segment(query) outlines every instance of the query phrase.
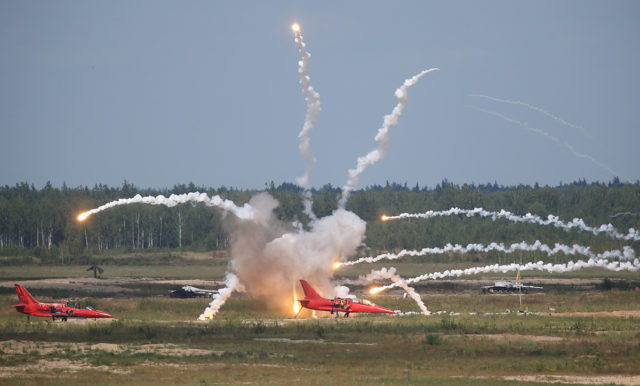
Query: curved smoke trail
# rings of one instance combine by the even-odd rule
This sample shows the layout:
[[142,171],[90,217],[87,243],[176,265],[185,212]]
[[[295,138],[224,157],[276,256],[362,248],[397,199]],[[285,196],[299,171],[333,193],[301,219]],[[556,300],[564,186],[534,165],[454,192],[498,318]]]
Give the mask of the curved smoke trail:
[[519,101],[510,100],[502,99],[485,95],[477,94],[471,94],[468,96],[482,98],[497,102],[515,105],[520,105],[543,114],[550,118],[555,120],[566,126],[576,129],[581,130],[585,136],[591,137],[584,127],[570,123],[561,118],[550,113],[538,107]]
[[603,233],[615,239],[640,241],[640,232],[633,228],[629,228],[628,233],[624,234],[620,233],[612,224],[604,224],[597,227],[593,227],[586,225],[583,219],[575,218],[569,222],[562,222],[559,217],[551,214],[544,219],[539,216],[528,213],[523,216],[517,215],[509,211],[504,210],[496,211],[487,211],[482,208],[466,209],[462,209],[455,207],[448,210],[440,211],[429,211],[422,213],[404,213],[394,216],[384,216],[382,221],[410,218],[422,218],[426,219],[435,217],[444,216],[465,215],[468,217],[477,216],[485,218],[490,217],[494,222],[498,219],[504,219],[514,222],[519,222],[543,225],[550,225],[568,232],[573,229],[591,233],[595,235]]
[[628,177],[620,175],[608,166],[597,160],[589,154],[577,152],[572,145],[566,142],[562,141],[556,137],[540,129],[530,127],[525,123],[505,116],[499,113],[483,109],[475,106],[470,107],[474,109],[500,118],[511,123],[513,123],[525,128],[527,130],[542,135],[558,145],[567,149],[573,156],[580,158],[584,158],[589,160],[596,165],[606,170],[615,177],[620,176],[629,181],[631,180]]
[[[566,264],[553,264],[540,261],[533,263],[500,265],[496,264],[480,267],[475,267],[464,269],[455,269],[431,273],[404,280],[409,284],[427,280],[434,280],[449,277],[456,277],[490,272],[503,273],[519,270],[523,271],[534,270],[545,271],[551,273],[558,273],[569,272],[587,268],[601,268],[613,271],[621,271],[626,270],[636,272],[640,269],[640,261],[636,258],[632,261],[627,261],[623,262],[617,261],[611,262],[605,259],[590,259],[587,261],[579,260],[575,262],[572,261]],[[395,282],[376,289],[377,292],[399,286]],[[359,280],[362,284],[367,283],[365,277]]]
[[243,288],[238,279],[233,273],[227,272],[225,279],[225,288],[220,289],[217,293],[213,295],[213,299],[209,305],[198,318],[198,320],[212,320],[221,307],[228,299],[235,290],[243,291]]
[[414,288],[409,286],[404,279],[403,279],[396,273],[396,269],[392,267],[388,269],[384,268],[380,270],[375,270],[370,273],[364,277],[361,278],[361,280],[367,282],[371,282],[375,280],[386,279],[390,280],[397,286],[403,288],[408,295],[416,302],[420,309],[423,315],[429,315],[431,314],[417,292],[416,292]]
[[246,204],[241,207],[236,206],[231,200],[223,199],[217,195],[210,197],[205,193],[192,192],[178,195],[174,194],[170,195],[168,198],[162,195],[155,196],[149,196],[143,197],[138,194],[132,198],[116,200],[85,212],[78,216],[78,220],[82,221],[91,215],[113,207],[139,203],[154,205],[162,205],[171,207],[188,202],[204,203],[205,205],[220,208],[225,211],[231,212],[241,219],[247,220],[252,219],[254,215],[253,210],[250,205]]
[[362,156],[357,159],[357,167],[348,171],[349,177],[347,182],[342,189],[342,196],[339,202],[339,207],[344,208],[351,192],[357,186],[359,179],[359,175],[367,168],[386,156],[389,138],[388,133],[391,127],[397,125],[399,117],[401,116],[402,112],[408,101],[408,89],[417,83],[421,77],[430,72],[440,70],[437,68],[432,68],[423,71],[409,79],[406,79],[403,85],[394,92],[398,102],[390,114],[384,116],[383,123],[374,139],[379,143],[377,148]]
[[305,213],[315,220],[316,218],[312,211],[312,198],[310,189],[309,174],[314,167],[317,161],[310,151],[310,133],[318,120],[318,116],[321,110],[320,97],[319,93],[314,90],[310,83],[310,78],[308,75],[308,64],[311,54],[305,49],[306,45],[301,34],[299,26],[296,24],[292,27],[295,34],[295,42],[302,58],[298,63],[299,67],[300,82],[302,86],[302,91],[305,97],[307,108],[304,124],[302,129],[298,135],[300,141],[299,148],[302,155],[309,161],[303,176],[296,178],[296,182],[305,189],[304,198]]
[[442,248],[424,248],[420,250],[403,250],[398,253],[389,253],[381,254],[377,256],[363,257],[356,260],[343,262],[339,266],[348,266],[363,263],[372,263],[384,260],[396,260],[405,257],[421,256],[432,254],[443,254],[451,252],[456,253],[484,252],[499,251],[507,254],[519,251],[540,251],[545,253],[550,256],[560,253],[567,255],[581,255],[595,260],[610,259],[633,260],[636,258],[635,252],[630,246],[625,246],[620,250],[610,250],[597,254],[591,251],[590,247],[586,247],[575,244],[572,246],[556,243],[553,248],[539,241],[529,244],[524,241],[520,243],[514,243],[507,247],[502,243],[497,243],[493,242],[486,246],[480,243],[468,244],[467,246],[447,244]]

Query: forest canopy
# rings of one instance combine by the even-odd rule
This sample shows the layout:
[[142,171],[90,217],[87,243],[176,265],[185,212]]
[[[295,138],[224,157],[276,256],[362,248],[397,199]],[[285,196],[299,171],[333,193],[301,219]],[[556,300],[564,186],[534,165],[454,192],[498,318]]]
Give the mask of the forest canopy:
[[[454,207],[469,209],[481,207],[490,211],[507,210],[520,215],[530,213],[545,218],[552,213],[567,222],[579,217],[592,226],[611,223],[624,234],[630,228],[640,229],[640,183],[623,183],[616,179],[607,183],[588,183],[583,180],[554,187],[534,185],[503,186],[496,183],[483,185],[468,184],[458,185],[445,180],[434,188],[387,183],[383,186],[375,185],[353,192],[346,207],[368,223],[363,253],[442,246],[448,243],[532,242],[539,240],[550,245],[556,243],[589,245],[594,252],[635,244],[575,230],[565,232],[556,228],[474,217],[454,216],[426,219],[412,219],[384,222],[380,221],[381,214],[396,215],[402,213],[421,213],[430,210],[446,210]],[[141,189],[125,181],[120,187],[101,186],[71,188],[65,185],[59,188],[48,183],[40,190],[27,183],[0,187],[0,256],[32,255],[53,257],[64,255],[69,256],[117,250],[170,249],[195,250],[226,250],[229,246],[228,234],[222,222],[224,214],[218,209],[199,204],[182,204],[172,208],[137,204],[116,207],[98,213],[82,224],[75,218],[81,212],[121,198],[129,198],[139,194],[145,196],[179,194],[196,191],[220,196],[241,206],[260,191],[221,187],[217,188],[181,184],[169,189]],[[272,182],[263,189],[277,199],[280,204],[276,211],[277,217],[286,223],[298,221],[308,227],[309,219],[304,213],[302,189],[295,184],[285,183],[277,186]],[[337,208],[341,189],[328,185],[312,191],[314,213],[319,217],[326,216]]]

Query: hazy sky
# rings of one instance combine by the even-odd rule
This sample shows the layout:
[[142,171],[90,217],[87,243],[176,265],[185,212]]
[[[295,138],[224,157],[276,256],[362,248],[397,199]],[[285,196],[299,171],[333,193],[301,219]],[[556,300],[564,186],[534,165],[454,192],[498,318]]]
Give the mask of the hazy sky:
[[[55,185],[121,185],[125,179],[140,187],[162,188],[188,182],[213,187],[263,188],[266,182],[292,182],[304,173],[305,161],[298,149],[298,133],[303,125],[306,107],[297,72],[299,56],[290,25],[299,21],[309,51],[311,84],[319,92],[323,110],[311,135],[311,151],[319,161],[309,177],[312,186],[343,186],[358,157],[377,146],[373,139],[384,118],[398,102],[393,92],[408,78],[426,68],[439,67],[409,90],[409,100],[398,125],[391,129],[388,157],[363,172],[359,187],[388,181],[433,186],[445,178],[455,183],[554,184],[580,179],[608,181],[615,175],[634,181],[640,179],[638,113],[640,109],[640,2],[634,1],[247,1],[1,1],[0,6],[0,185],[26,181],[40,187],[48,180]],[[509,104],[470,95],[475,94],[526,103],[558,118],[522,104]]]

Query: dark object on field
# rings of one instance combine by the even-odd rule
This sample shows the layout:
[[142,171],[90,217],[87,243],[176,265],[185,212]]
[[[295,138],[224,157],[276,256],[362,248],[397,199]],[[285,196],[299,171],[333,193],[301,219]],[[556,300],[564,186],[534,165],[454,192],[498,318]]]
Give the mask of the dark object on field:
[[527,293],[529,289],[543,289],[543,287],[532,286],[524,285],[520,282],[520,269],[518,271],[515,282],[511,281],[507,281],[503,280],[495,282],[494,285],[482,287],[482,293]]
[[209,298],[218,293],[218,290],[208,290],[202,289],[187,285],[177,290],[170,291],[170,297],[177,298]]
[[93,265],[86,270],[88,271],[93,270],[94,276],[94,278],[99,278],[100,274],[101,274],[105,271],[102,268],[96,265]]

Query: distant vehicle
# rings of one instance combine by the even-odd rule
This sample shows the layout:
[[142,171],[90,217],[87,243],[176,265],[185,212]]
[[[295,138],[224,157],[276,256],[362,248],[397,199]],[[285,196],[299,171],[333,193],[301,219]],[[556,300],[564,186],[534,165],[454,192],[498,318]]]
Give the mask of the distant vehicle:
[[218,290],[210,290],[202,289],[195,287],[186,285],[177,290],[170,291],[170,297],[177,298],[209,298],[218,293]]
[[356,313],[362,312],[373,313],[389,313],[394,314],[395,312],[380,306],[378,306],[367,300],[361,299],[356,299],[354,295],[343,299],[338,297],[331,299],[322,298],[305,280],[300,280],[305,295],[304,299],[298,300],[302,307],[313,310],[328,311],[332,314],[335,312],[338,318],[340,312],[344,312],[346,318],[351,312]]
[[503,280],[495,282],[494,285],[482,287],[482,292],[485,293],[527,293],[531,289],[543,289],[543,287],[524,285],[520,282],[520,270],[518,270],[515,282],[511,281],[507,281]]
[[19,304],[14,306],[18,312],[26,314],[27,316],[50,317],[54,320],[59,317],[62,321],[66,321],[69,317],[92,318],[112,318],[110,314],[87,307],[84,309],[71,307],[65,303],[42,303],[37,301],[24,287],[19,284],[15,284],[16,291],[19,299]]

